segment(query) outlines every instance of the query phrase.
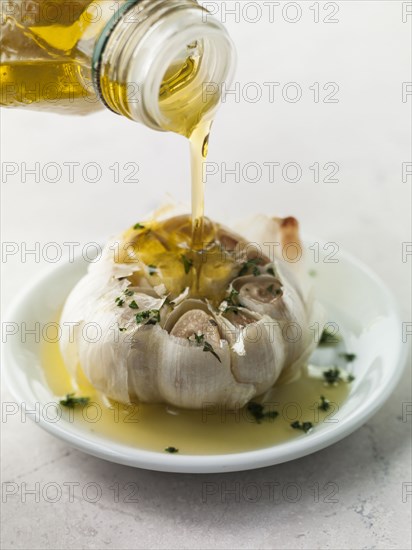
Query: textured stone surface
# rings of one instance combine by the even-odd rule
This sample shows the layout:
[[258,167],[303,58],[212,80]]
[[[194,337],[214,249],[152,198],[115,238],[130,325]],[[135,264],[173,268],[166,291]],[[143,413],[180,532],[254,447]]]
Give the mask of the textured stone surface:
[[[118,549],[158,548],[403,549],[411,547],[411,417],[402,417],[402,404],[411,402],[409,365],[400,384],[383,408],[360,430],[330,448],[290,463],[254,471],[220,475],[182,475],[157,473],[115,465],[81,453],[48,435],[30,421],[22,422],[17,415],[2,424],[3,549],[97,548]],[[409,79],[408,61],[411,27],[402,23],[402,2],[340,2],[339,24],[314,24],[309,2],[302,3],[302,20],[294,24],[283,21],[278,10],[275,22],[235,23],[228,15],[228,26],[239,48],[238,82],[277,82],[298,82],[303,90],[302,100],[294,104],[283,100],[278,90],[274,103],[229,100],[219,114],[211,141],[209,162],[234,162],[298,162],[304,171],[300,183],[283,182],[279,171],[273,184],[264,171],[260,182],[236,184],[230,175],[222,184],[221,171],[207,182],[207,210],[212,217],[234,218],[261,211],[299,217],[304,232],[338,244],[371,266],[393,290],[400,305],[404,322],[411,322],[409,275],[411,262],[402,262],[402,242],[411,242],[409,221],[411,179],[402,183],[402,162],[410,162],[410,104],[402,102],[402,82]],[[107,113],[83,119],[19,111],[2,111],[2,161],[17,163],[19,174],[3,182],[3,240],[17,242],[20,252],[4,261],[3,303],[5,308],[28,280],[49,267],[43,257],[21,261],[20,248],[55,241],[59,243],[101,241],[137,220],[167,191],[180,200],[189,199],[187,145],[176,136],[157,134]],[[64,175],[57,183],[34,182],[31,175],[21,183],[21,164],[60,162]],[[312,83],[338,82],[339,104],[313,103]],[[140,183],[113,182],[113,163],[138,162]],[[339,183],[313,183],[313,163],[339,163]],[[81,168],[90,161],[101,163],[102,181],[89,184],[81,174]],[[79,162],[80,171],[72,184],[62,162]],[[37,487],[40,495],[22,494]],[[60,499],[53,504],[56,489],[62,492]],[[15,495],[4,494],[11,486],[17,490]],[[4,387],[3,400],[11,400]],[[93,503],[97,488],[102,495]],[[130,171],[121,169],[121,178]]]

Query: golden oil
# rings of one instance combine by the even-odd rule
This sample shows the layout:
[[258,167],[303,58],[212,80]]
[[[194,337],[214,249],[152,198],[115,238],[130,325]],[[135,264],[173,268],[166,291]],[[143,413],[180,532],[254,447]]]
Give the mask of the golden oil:
[[[143,276],[151,286],[164,284],[172,300],[188,287],[191,297],[207,299],[217,306],[225,297],[229,283],[236,277],[244,260],[242,245],[244,241],[233,241],[238,247],[235,251],[224,243],[228,231],[206,218],[202,218],[202,249],[197,249],[193,242],[192,219],[187,214],[162,221],[145,222],[125,232],[116,261],[120,263],[137,263],[143,270],[150,266]],[[138,286],[142,284],[142,276],[141,271],[128,278],[133,285]],[[213,286],[213,295],[210,294]]]
[[102,24],[91,26],[91,19],[87,17],[89,7],[93,0],[81,0],[74,3],[58,0],[52,7],[51,2],[38,0],[31,2],[1,2],[1,42],[0,73],[1,80],[0,97],[0,105],[8,107],[23,106],[43,110],[68,112],[81,114],[93,111],[100,106],[91,82],[91,71],[86,60],[77,49],[82,39],[90,36],[91,31],[97,35]]
[[[54,395],[63,397],[68,393],[75,392],[79,396],[88,396],[92,404],[89,411],[80,409],[74,411],[73,423],[83,430],[98,434],[115,442],[141,449],[162,452],[170,445],[178,449],[180,454],[204,455],[243,452],[272,446],[300,437],[311,437],[313,433],[305,433],[290,426],[295,421],[312,422],[314,432],[323,425],[337,422],[337,414],[349,392],[349,385],[343,382],[337,386],[325,386],[322,379],[313,377],[304,372],[301,378],[289,384],[276,387],[262,401],[266,411],[279,413],[275,419],[263,419],[259,424],[247,408],[229,411],[222,407],[207,407],[202,410],[183,410],[159,404],[133,404],[129,406],[110,401],[100,394],[83,377],[78,385],[74,386],[61,357],[58,343],[43,343],[42,362],[46,381]],[[331,404],[327,411],[320,409],[322,394]]]

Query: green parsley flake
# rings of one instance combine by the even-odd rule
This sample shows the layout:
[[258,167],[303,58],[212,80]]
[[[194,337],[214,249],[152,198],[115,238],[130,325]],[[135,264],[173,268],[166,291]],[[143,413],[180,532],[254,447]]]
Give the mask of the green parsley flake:
[[133,227],[134,230],[145,229],[145,226],[140,223],[136,223]]
[[323,411],[328,411],[330,408],[330,401],[327,399],[322,395],[320,396],[321,402],[318,408]]
[[274,284],[271,284],[266,290],[275,297],[277,297],[283,294],[283,290],[280,288],[275,288]]
[[204,343],[204,334],[196,334],[194,333],[193,335],[195,342],[199,345]]
[[256,276],[260,275],[260,271],[258,265],[260,261],[259,259],[253,259],[247,261],[243,263],[238,275],[241,276],[247,275],[251,270],[254,276]]
[[134,300],[129,304],[129,308],[134,309],[139,309],[139,307],[135,300]]
[[165,452],[167,452],[171,454],[174,454],[179,452],[179,449],[176,448],[172,446],[168,446],[170,447],[165,448]]
[[78,405],[80,406],[84,406],[88,404],[91,398],[87,397],[75,397],[75,393],[68,393],[70,394],[66,394],[66,398],[59,401],[60,405],[70,408],[76,408],[74,407]]
[[341,382],[351,383],[351,382],[355,380],[355,376],[351,374],[347,376],[346,380],[342,378],[340,369],[336,367],[333,368],[328,370],[322,373],[324,378],[327,385],[337,385]]
[[156,274],[157,272],[157,266],[156,266],[152,264],[147,266],[148,267],[149,275],[152,276]]
[[[115,299],[115,303],[116,303],[118,307],[122,307],[124,305],[125,301],[122,297],[118,297]],[[134,293],[134,291],[127,289],[123,291],[123,294],[128,297],[131,297]]]
[[210,352],[221,364],[221,360],[219,356],[214,350],[210,343],[209,344],[206,340],[204,343],[203,351],[206,352]]
[[304,431],[302,432],[307,433],[313,428],[313,424],[310,422],[304,422],[302,423],[298,421],[296,421],[290,424],[290,426],[294,429]]
[[268,411],[264,412],[264,407],[262,404],[252,401],[247,404],[247,411],[251,414],[258,424],[260,424],[262,420],[273,420],[280,414],[276,411]]
[[329,385],[336,385],[340,382],[342,381],[340,369],[336,367],[333,368],[328,370],[322,373],[326,383]]
[[232,289],[230,295],[223,300],[228,303],[224,311],[224,313],[226,313],[230,311],[232,311],[236,314],[238,314],[238,308],[237,297],[239,294],[238,290]]
[[344,358],[347,362],[353,362],[356,358],[356,354],[350,353],[342,353],[341,352],[340,357]]
[[136,320],[137,324],[152,325],[154,325],[160,322],[160,311],[158,310],[147,310],[136,314]]
[[340,341],[340,337],[336,334],[334,334],[325,329],[322,333],[319,343],[319,346],[332,346],[338,344]]
[[191,337],[188,337],[188,340],[192,342],[194,341],[195,342],[197,346],[203,346],[203,351],[206,352],[210,352],[221,364],[221,360],[219,356],[214,350],[211,344],[205,340],[205,338],[204,334],[198,334],[194,333]]
[[183,264],[184,268],[186,274],[188,274],[193,266],[193,262],[192,260],[187,258],[186,255],[181,255],[181,260]]

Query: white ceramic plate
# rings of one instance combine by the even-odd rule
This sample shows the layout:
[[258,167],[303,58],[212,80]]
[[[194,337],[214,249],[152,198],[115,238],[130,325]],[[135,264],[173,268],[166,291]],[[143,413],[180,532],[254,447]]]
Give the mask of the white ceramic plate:
[[[334,251],[319,241],[307,241],[307,247],[319,242],[312,250],[312,262],[307,269],[316,271],[314,281],[318,298],[327,309],[329,320],[337,322],[345,337],[347,348],[357,356],[354,366],[355,381],[351,386],[350,395],[335,416],[337,423],[320,423],[313,432],[287,442],[249,452],[213,455],[190,455],[153,452],[121,444],[62,419],[55,423],[47,422],[40,414],[39,425],[54,435],[83,451],[104,459],[131,466],[170,472],[201,473],[236,471],[268,466],[302,457],[331,445],[356,430],[374,414],[390,395],[401,375],[405,361],[401,336],[401,325],[393,297],[384,284],[366,266],[342,251],[334,256],[329,253]],[[4,321],[16,324],[20,328],[23,321],[29,327],[54,321],[72,287],[86,271],[87,263],[81,258],[74,262],[58,266],[36,281],[19,296]],[[47,386],[41,364],[40,345],[30,336],[24,344],[18,334],[8,337],[4,347],[4,368],[9,389],[17,401],[29,411],[34,409],[36,403],[45,404],[58,399]],[[318,262],[314,261],[318,249],[319,255]],[[337,259],[337,264],[328,262]]]

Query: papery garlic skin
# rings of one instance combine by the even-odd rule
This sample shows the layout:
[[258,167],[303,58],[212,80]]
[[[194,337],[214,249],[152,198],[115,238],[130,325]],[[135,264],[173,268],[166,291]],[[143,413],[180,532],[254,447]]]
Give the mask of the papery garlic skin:
[[[281,259],[255,268],[255,275],[235,276],[226,290],[235,296],[237,304],[231,307],[224,301],[218,306],[212,304],[213,300],[192,298],[187,289],[170,304],[163,284],[151,286],[144,266],[138,263],[116,264],[112,242],[106,246],[101,261],[91,265],[86,276],[77,284],[68,297],[61,316],[63,332],[60,347],[65,363],[75,377],[80,367],[93,386],[107,396],[122,403],[137,402],[164,403],[183,408],[200,409],[213,404],[233,409],[241,406],[272,388],[275,383],[288,381],[297,375],[316,345],[310,326],[317,322],[323,325],[323,314],[302,278],[302,266],[289,266]],[[296,227],[282,231],[282,220],[261,217],[254,229],[254,242],[263,244],[269,239],[296,238],[300,247]],[[153,324],[136,323],[136,314],[149,311],[160,312]],[[99,337],[88,338],[87,328],[96,326]],[[118,297],[124,297],[124,303],[119,307]],[[232,234],[235,246],[239,236]],[[133,299],[135,308],[129,307]]]

